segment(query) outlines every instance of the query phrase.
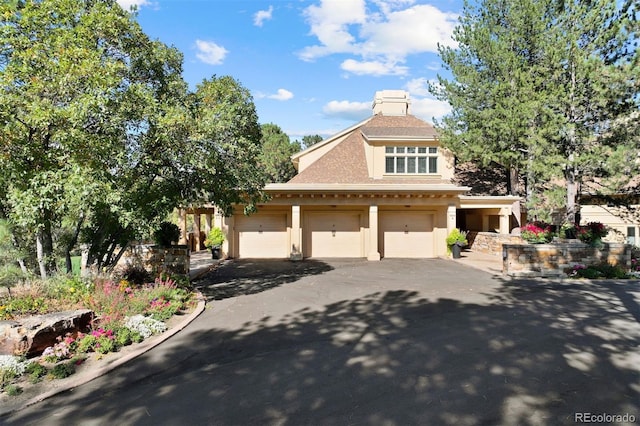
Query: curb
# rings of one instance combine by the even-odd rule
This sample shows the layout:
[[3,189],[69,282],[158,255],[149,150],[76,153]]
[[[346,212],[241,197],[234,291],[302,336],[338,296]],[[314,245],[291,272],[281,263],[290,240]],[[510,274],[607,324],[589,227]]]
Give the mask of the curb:
[[8,415],[19,411],[60,393],[65,392],[87,383],[99,377],[136,358],[170,338],[182,330],[200,315],[204,311],[206,304],[206,300],[201,292],[197,291],[196,296],[198,303],[195,309],[183,320],[163,333],[146,340],[138,344],[133,351],[103,366],[87,372],[86,374],[77,376],[70,376],[71,380],[52,390],[39,395],[25,402],[18,406],[10,408],[6,411],[0,410],[0,417]]

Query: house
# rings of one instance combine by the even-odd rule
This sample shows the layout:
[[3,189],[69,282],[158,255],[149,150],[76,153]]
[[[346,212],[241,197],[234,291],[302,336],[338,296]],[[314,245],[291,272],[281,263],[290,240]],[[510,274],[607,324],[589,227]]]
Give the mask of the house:
[[399,90],[385,90],[375,93],[372,116],[292,156],[298,174],[288,182],[269,184],[264,188],[271,198],[269,202],[259,205],[257,213],[245,217],[241,205],[231,217],[216,216],[215,222],[227,235],[222,252],[232,258],[288,258],[292,259],[334,257],[365,258],[374,261],[384,258],[429,258],[447,255],[445,238],[452,229],[463,223],[466,230],[489,231],[508,234],[513,226],[514,207],[519,205],[519,197],[467,195],[471,188],[454,184],[454,156],[439,145],[437,133],[433,126],[411,114],[411,102],[407,92]]

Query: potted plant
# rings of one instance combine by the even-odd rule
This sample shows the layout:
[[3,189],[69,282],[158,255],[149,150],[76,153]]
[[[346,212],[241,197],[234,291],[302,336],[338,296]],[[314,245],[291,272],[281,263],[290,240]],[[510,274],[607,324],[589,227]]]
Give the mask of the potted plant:
[[450,233],[446,239],[447,249],[448,247],[448,252],[452,253],[453,258],[461,258],[461,249],[468,244],[466,231],[462,231],[458,228],[454,228]]
[[212,258],[216,259],[220,259],[220,250],[225,238],[224,234],[220,228],[215,227],[210,230],[204,242],[205,247],[209,248],[212,252]]
[[525,224],[521,229],[521,237],[529,243],[534,244],[544,244],[550,242],[553,237],[553,233],[550,225],[544,222],[540,221],[536,221]]

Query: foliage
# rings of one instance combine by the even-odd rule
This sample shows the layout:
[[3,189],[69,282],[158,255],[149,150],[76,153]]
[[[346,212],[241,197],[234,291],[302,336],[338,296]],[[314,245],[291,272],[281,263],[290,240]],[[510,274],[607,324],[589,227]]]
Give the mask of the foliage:
[[63,379],[69,377],[75,373],[75,363],[72,361],[67,361],[69,362],[60,363],[53,366],[49,372],[50,376],[55,379]]
[[566,271],[568,276],[572,278],[599,279],[597,278],[612,279],[625,279],[629,278],[629,274],[624,268],[619,265],[613,265],[606,263],[602,263],[602,264],[586,266],[581,264],[575,265]]
[[555,196],[547,196],[546,192],[553,189],[549,182],[563,182],[568,221],[573,224],[579,184],[599,178],[602,185],[607,182],[620,188],[620,181],[637,175],[638,163],[636,157],[639,133],[637,115],[639,102],[640,50],[634,47],[638,37],[637,9],[632,1],[598,0],[591,2],[561,2],[554,0],[483,0],[476,3],[466,2],[458,26],[454,31],[455,47],[440,46],[440,56],[453,77],[450,81],[440,76],[431,89],[437,98],[449,102],[453,111],[437,123],[442,143],[463,160],[474,160],[484,164],[494,160],[504,167],[510,183],[510,192],[519,196],[516,177],[525,175],[530,213],[537,214],[537,209],[549,210],[544,204],[533,202],[532,197],[538,194],[541,201],[555,200]]
[[467,236],[467,231],[462,231],[458,228],[454,228],[449,234],[446,239],[447,246],[451,246],[457,244],[461,246],[466,246],[468,243],[466,236]]
[[26,277],[18,266],[17,261],[20,256],[20,252],[16,248],[12,241],[12,232],[7,221],[0,218],[0,286],[5,287],[10,290],[17,283]]
[[10,385],[13,380],[21,375],[25,372],[27,368],[28,362],[22,358],[10,355],[0,355],[0,389],[3,389]]
[[124,326],[145,339],[152,335],[161,333],[166,330],[166,326],[163,322],[156,319],[138,314],[129,318],[124,322]]
[[220,247],[224,241],[225,237],[223,231],[217,227],[213,227],[209,232],[203,244],[208,248]]
[[448,253],[451,253],[452,246],[457,245],[464,248],[468,243],[467,238],[467,231],[462,231],[458,228],[454,228],[449,234],[446,239],[447,249]]
[[42,380],[42,378],[46,376],[48,372],[47,368],[41,364],[37,362],[30,362],[25,370],[25,373],[28,374],[30,384],[36,383]]
[[526,241],[530,243],[539,244],[547,243],[551,241],[553,237],[552,229],[550,225],[544,222],[539,221],[535,221],[525,224],[521,229],[521,237]]
[[590,244],[602,239],[608,235],[608,231],[604,224],[597,222],[590,222],[585,225],[576,227],[577,232],[577,237],[583,242]]
[[44,279],[54,273],[58,264],[56,257],[64,254],[68,270],[70,254],[82,241],[89,246],[89,263],[100,268],[115,264],[130,240],[142,236],[178,205],[213,203],[229,212],[234,203],[244,204],[249,212],[256,202],[263,199],[264,175],[255,167],[260,149],[260,129],[252,99],[248,91],[230,77],[214,78],[202,82],[192,94],[182,76],[182,56],[180,52],[146,36],[132,15],[110,0],[44,0],[2,2],[0,12],[4,19],[0,31],[0,85],[3,89],[0,105],[0,158],[4,159],[0,173],[0,211],[25,239],[17,241],[26,258],[38,260],[26,266],[37,270]]
[[159,226],[154,232],[153,236],[156,243],[162,247],[170,247],[173,242],[178,242],[180,238],[180,228],[175,224],[170,222],[164,221]]
[[296,173],[291,156],[300,150],[300,144],[297,142],[291,143],[289,138],[282,130],[279,126],[270,123],[261,125],[262,137],[262,146],[259,160],[260,168],[266,173],[268,182],[276,183],[285,182],[291,179]]
[[139,286],[148,282],[151,280],[151,275],[143,266],[137,265],[127,264],[123,269],[119,270],[116,275],[116,279],[120,281],[120,280]]
[[310,147],[322,141],[323,137],[317,134],[313,135],[307,135],[303,136],[301,146],[305,149]]
[[23,316],[31,314],[36,314],[47,311],[48,303],[47,298],[30,295],[25,295],[25,296],[6,299],[0,299],[0,320],[8,320],[19,316]]

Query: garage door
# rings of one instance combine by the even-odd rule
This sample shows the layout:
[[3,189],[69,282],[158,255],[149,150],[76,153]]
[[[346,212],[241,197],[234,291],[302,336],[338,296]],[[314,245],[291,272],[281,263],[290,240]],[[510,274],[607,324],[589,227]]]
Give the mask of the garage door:
[[389,258],[425,258],[434,257],[433,228],[433,214],[421,212],[380,212],[379,225],[379,244],[381,256]]
[[351,212],[310,212],[305,215],[305,241],[303,253],[305,257],[363,257],[362,239],[360,227],[360,214]]
[[286,214],[258,214],[247,216],[241,215],[235,216],[235,229],[237,233],[238,249],[238,257],[243,258],[285,258],[289,257],[288,248],[287,217]]

